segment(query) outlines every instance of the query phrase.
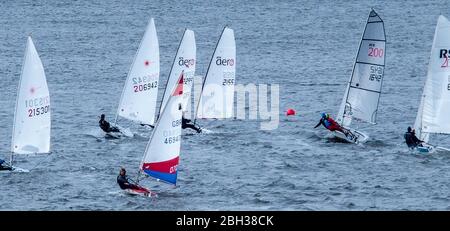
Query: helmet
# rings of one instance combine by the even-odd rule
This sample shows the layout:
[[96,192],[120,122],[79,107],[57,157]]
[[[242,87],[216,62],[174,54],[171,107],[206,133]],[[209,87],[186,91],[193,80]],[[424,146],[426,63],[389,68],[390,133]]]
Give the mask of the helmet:
[[101,118],[104,119],[105,118],[105,114],[101,114]]
[[326,119],[327,118],[327,114],[326,113],[322,113],[321,116],[322,118]]
[[408,127],[407,130],[409,132],[411,132],[412,128],[410,127]]

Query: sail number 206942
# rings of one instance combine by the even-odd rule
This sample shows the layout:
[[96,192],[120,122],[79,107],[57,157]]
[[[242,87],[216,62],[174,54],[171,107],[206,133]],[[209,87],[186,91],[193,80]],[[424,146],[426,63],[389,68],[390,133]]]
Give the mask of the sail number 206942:
[[147,76],[132,78],[133,86],[133,92],[136,92],[147,91],[158,87],[158,82],[153,75],[148,75],[150,76]]

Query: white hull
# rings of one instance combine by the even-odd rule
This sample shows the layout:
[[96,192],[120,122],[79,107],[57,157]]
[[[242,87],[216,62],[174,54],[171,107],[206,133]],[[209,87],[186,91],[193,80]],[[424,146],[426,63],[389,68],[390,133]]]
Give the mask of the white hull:
[[439,147],[440,146],[436,147],[436,150],[438,150],[450,152],[450,149],[449,148]]
[[423,143],[423,147],[419,147],[419,146],[415,148],[414,147],[414,151],[415,151],[419,153],[434,153],[436,149],[432,146],[424,144]]
[[114,125],[121,131],[119,132],[113,132],[105,133],[105,137],[109,138],[113,138],[118,139],[122,137],[133,137],[134,135],[130,130],[117,125]]
[[122,133],[118,132],[108,132],[110,133],[105,133],[105,137],[108,138],[118,139],[122,137],[123,135]]
[[419,153],[433,153],[437,151],[439,151],[450,152],[450,149],[448,148],[441,147],[437,146],[433,146],[426,144],[421,144],[423,145],[422,147],[418,147],[414,148],[414,152],[415,151]]
[[152,193],[149,189],[150,192],[147,192],[143,190],[138,190],[128,189],[124,189],[126,190],[122,190],[126,193],[132,195],[136,195],[148,197],[157,197],[157,194],[153,192]]
[[0,170],[0,173],[11,173],[15,172],[24,173],[28,173],[29,171],[29,170],[13,166],[12,165],[12,170]]
[[[346,129],[352,132],[347,136],[341,132],[337,131],[334,131],[333,133],[334,137],[349,143],[356,143],[354,144],[362,143],[366,142],[368,140],[369,136],[359,131],[348,128],[344,128]],[[354,135],[351,135],[352,134]]]

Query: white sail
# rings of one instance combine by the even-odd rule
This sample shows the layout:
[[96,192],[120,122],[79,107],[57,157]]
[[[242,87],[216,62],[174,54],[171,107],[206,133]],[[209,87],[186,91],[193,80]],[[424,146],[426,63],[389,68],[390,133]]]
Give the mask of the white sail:
[[157,179],[175,185],[177,177],[177,168],[179,161],[181,142],[181,135],[183,88],[183,75],[182,73],[178,80],[178,84],[175,85],[170,92],[172,92],[165,107],[156,124],[151,137],[147,145],[140,168],[144,173]]
[[428,139],[429,133],[437,133],[450,134],[450,123],[448,123],[448,118],[450,114],[450,70],[448,56],[450,49],[450,23],[447,18],[441,15],[438,20],[435,32],[428,69],[427,77],[415,125],[417,131],[420,139]]
[[12,144],[11,151],[16,154],[27,154],[50,153],[50,148],[51,116],[49,91],[44,70],[42,63],[31,38],[32,37],[28,37],[27,45],[19,84],[15,112],[12,139]]
[[155,117],[157,95],[158,91],[159,75],[160,70],[159,47],[157,35],[153,18],[152,18],[148,25],[128,75],[122,94],[119,105],[117,115],[130,120],[141,123],[153,125]]
[[349,126],[352,119],[356,119],[375,124],[384,73],[385,59],[385,45],[386,41],[385,37],[384,24],[382,20],[373,9],[369,15],[360,44],[350,80],[345,93],[337,118],[338,122],[345,126]]
[[234,94],[236,63],[236,50],[234,34],[233,30],[227,27],[225,27],[219,40],[208,69],[204,82],[196,114],[197,114],[196,118],[215,118],[220,119],[225,118],[229,118],[233,116]]
[[162,100],[161,102],[160,113],[161,114],[171,94],[171,90],[177,83],[179,77],[179,73],[184,71],[183,102],[183,111],[187,111],[191,96],[192,89],[196,63],[196,45],[194,32],[192,30],[186,29],[177,51],[168,79]]

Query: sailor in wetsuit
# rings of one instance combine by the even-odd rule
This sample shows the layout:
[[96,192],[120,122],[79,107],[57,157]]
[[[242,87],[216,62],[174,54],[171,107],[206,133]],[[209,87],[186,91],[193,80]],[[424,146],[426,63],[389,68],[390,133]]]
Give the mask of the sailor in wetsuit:
[[184,116],[184,112],[182,118],[182,129],[184,129],[189,128],[194,130],[198,133],[202,132],[201,131],[201,128],[192,123],[190,119],[186,119]]
[[120,130],[116,127],[111,127],[110,123],[105,120],[105,115],[103,114],[102,113],[99,121],[99,125],[101,129],[107,133],[112,132],[120,132]]
[[12,170],[12,168],[10,166],[6,165],[4,160],[2,159],[0,159],[0,171],[5,170]]
[[415,134],[415,130],[414,130],[410,127],[408,127],[407,130],[408,131],[404,134],[405,142],[410,149],[413,149],[418,146],[422,146],[422,144],[421,143],[425,142],[423,141],[418,139]]
[[339,131],[345,134],[346,136],[349,132],[349,131],[341,126],[330,117],[329,114],[323,113],[321,114],[321,118],[319,122],[314,128],[316,128],[322,124],[324,127],[331,131]]
[[137,185],[129,183],[128,179],[126,175],[126,171],[125,168],[121,168],[120,172],[117,178],[117,183],[118,183],[120,188],[124,190],[127,189],[139,189],[142,187],[137,186]]

